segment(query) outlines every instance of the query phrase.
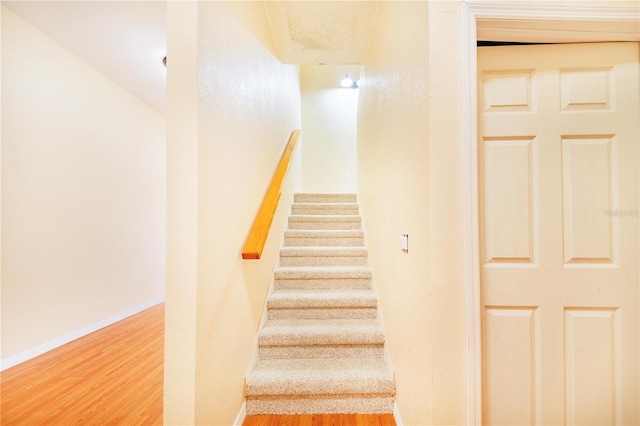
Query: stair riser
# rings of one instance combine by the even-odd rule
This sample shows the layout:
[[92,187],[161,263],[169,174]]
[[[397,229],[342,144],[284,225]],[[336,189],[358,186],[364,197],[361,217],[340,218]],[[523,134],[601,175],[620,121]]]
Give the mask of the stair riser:
[[275,279],[274,284],[275,290],[357,290],[366,290],[372,288],[372,279],[362,278],[364,279]]
[[354,194],[294,194],[294,203],[357,203],[357,196]]
[[357,221],[337,221],[333,222],[327,221],[295,221],[290,218],[288,225],[288,229],[295,230],[361,230],[361,222]]
[[278,309],[270,308],[268,311],[268,319],[274,320],[281,319],[375,319],[377,316],[377,308],[343,308],[325,309],[311,308],[289,309]]
[[285,237],[284,242],[284,246],[289,247],[310,247],[314,246],[327,247],[364,247],[364,238],[293,238]]
[[337,358],[341,359],[382,358],[384,354],[383,344],[379,345],[347,345],[325,346],[316,345],[314,346],[259,346],[259,359],[320,359]]
[[320,207],[300,206],[292,205],[291,212],[292,215],[352,215],[357,216],[359,213],[359,209],[356,207],[345,206],[343,207],[336,207],[326,208]]
[[329,414],[348,413],[377,414],[384,414],[393,413],[393,396],[347,396],[343,397],[337,396],[324,396],[312,395],[306,398],[257,398],[251,397],[247,398],[246,407],[247,415],[264,414],[304,414],[325,413]]
[[368,257],[360,256],[337,257],[327,256],[293,256],[291,257],[280,257],[280,266],[284,267],[297,266],[368,266]]

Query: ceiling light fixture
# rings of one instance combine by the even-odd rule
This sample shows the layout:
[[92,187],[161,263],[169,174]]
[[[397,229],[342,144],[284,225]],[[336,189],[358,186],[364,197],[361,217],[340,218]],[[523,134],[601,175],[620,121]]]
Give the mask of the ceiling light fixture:
[[345,74],[345,76],[341,81],[341,86],[345,88],[357,88],[359,87],[358,82],[355,81],[350,78],[348,74]]

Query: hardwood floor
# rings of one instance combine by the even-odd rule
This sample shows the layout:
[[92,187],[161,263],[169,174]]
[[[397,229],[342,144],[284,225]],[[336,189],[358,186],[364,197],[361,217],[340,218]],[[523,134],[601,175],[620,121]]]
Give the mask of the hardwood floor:
[[163,401],[164,319],[164,304],[161,304],[2,372],[0,376],[1,398],[0,424],[8,425],[161,425]]
[[[162,425],[164,341],[164,304],[159,304],[140,313],[0,373],[0,422],[1,426],[20,425]],[[288,416],[247,416],[243,426],[391,426],[396,424],[392,415],[381,415],[377,416],[356,414],[316,415]]]
[[393,414],[376,415],[356,414],[314,414],[312,415],[261,415],[247,416],[242,426],[397,426]]

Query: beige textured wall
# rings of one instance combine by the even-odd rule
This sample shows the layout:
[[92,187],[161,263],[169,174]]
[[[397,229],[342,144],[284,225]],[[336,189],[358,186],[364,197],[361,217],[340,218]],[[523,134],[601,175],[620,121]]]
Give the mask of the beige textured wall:
[[167,151],[166,260],[165,342],[164,361],[164,424],[195,424],[196,336],[197,331],[196,314],[198,274],[197,256],[198,252],[198,110],[198,26],[198,2],[167,2]]
[[433,371],[432,383],[433,424],[461,424],[465,421],[466,397],[466,375],[465,371],[466,339],[464,275],[464,237],[462,162],[462,122],[461,17],[461,1],[429,2],[429,79],[430,93],[429,116],[429,208],[428,219],[429,227],[428,240],[430,253],[429,260],[429,280],[433,299],[430,310],[432,333],[432,361]]
[[[16,357],[103,321],[164,297],[165,146],[164,117],[10,11],[2,9],[2,358]],[[133,278],[138,278],[138,287],[132,287]]]
[[357,129],[358,89],[342,88],[339,83],[347,72],[354,81],[360,77],[361,65],[302,65],[301,70],[302,114],[303,148],[302,152],[302,191],[326,193],[337,192],[353,193],[357,191]]
[[[380,2],[369,59],[365,64],[365,76],[360,95],[358,142],[358,184],[370,252],[397,381],[397,403],[404,422],[409,425],[428,424],[449,425],[465,423],[465,340],[462,242],[460,103],[459,22],[460,4],[456,2]],[[400,235],[409,233],[409,254],[401,253]]]
[[[1,167],[2,162],[1,158],[2,148],[2,121],[1,106],[0,108],[0,218],[2,214],[2,165]],[[2,258],[2,240],[0,237],[0,334],[2,329]],[[0,5],[0,48],[2,45],[2,12],[4,8]],[[0,83],[2,76],[2,56],[0,50]],[[0,358],[1,360],[2,348],[2,340],[0,337]],[[0,84],[0,101],[2,98],[2,84]],[[0,235],[2,235],[2,221],[0,220]],[[2,415],[1,407],[0,408],[0,419]]]
[[244,380],[253,352],[256,335],[292,193],[300,187],[300,152],[296,155],[273,227],[262,261],[242,261],[241,251],[259,206],[291,131],[301,126],[299,66],[281,65],[277,59],[263,2],[206,2],[179,4],[168,4],[168,115],[167,298],[165,385],[165,424],[231,424],[242,404]]
[[[1,105],[0,107],[0,219],[2,214],[2,165],[1,167],[2,161],[2,122]],[[2,240],[0,237],[0,335],[2,328],[2,255]],[[0,48],[2,45],[2,13],[4,9],[0,4]],[[0,81],[1,83],[2,75],[2,60],[1,49],[0,51]],[[0,336],[0,360],[2,357],[2,340]],[[2,98],[2,84],[0,83],[0,101]],[[0,235],[2,235],[2,221],[0,220]],[[2,415],[2,410],[0,405],[0,419]]]

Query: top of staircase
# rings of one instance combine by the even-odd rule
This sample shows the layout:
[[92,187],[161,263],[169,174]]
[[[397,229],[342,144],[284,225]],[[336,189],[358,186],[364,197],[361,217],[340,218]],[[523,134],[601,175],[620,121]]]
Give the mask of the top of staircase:
[[327,193],[295,193],[294,196],[294,203],[357,203],[357,194],[349,193],[335,193],[331,194]]

